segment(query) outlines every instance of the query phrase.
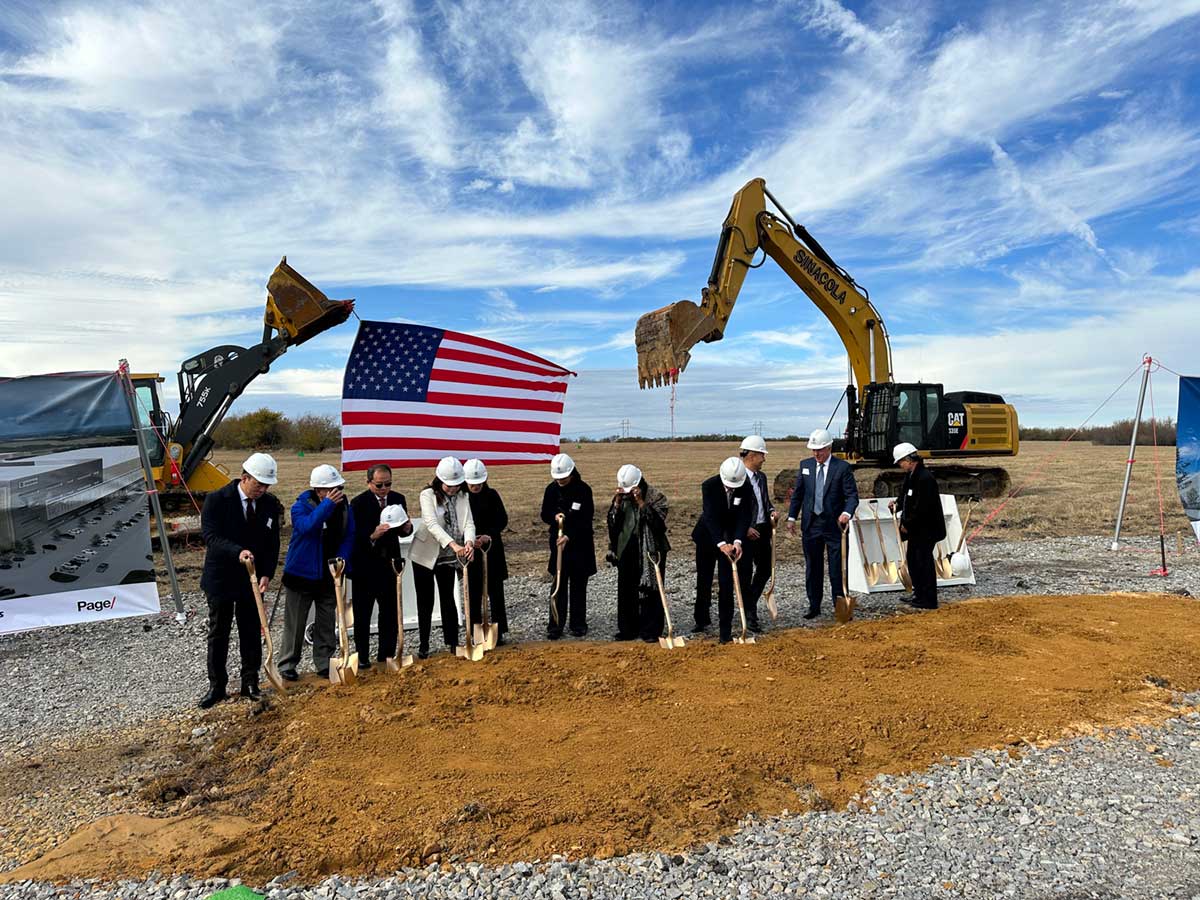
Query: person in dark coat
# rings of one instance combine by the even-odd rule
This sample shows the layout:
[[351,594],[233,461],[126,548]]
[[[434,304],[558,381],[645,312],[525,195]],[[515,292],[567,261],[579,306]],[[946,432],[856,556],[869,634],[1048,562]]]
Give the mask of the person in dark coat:
[[733,576],[740,579],[744,594],[747,582],[743,548],[754,512],[754,501],[744,464],[736,457],[729,457],[721,465],[719,473],[701,483],[702,512],[692,532],[692,538],[696,546],[696,562],[697,580],[694,633],[704,632],[711,623],[711,591],[714,565],[717,569],[719,641],[727,644],[731,639],[735,604]]
[[750,435],[742,441],[739,454],[748,472],[748,479],[754,498],[754,513],[751,526],[747,531],[748,543],[743,565],[747,578],[744,597],[749,628],[753,631],[761,633],[763,629],[759,621],[758,604],[772,573],[772,549],[775,538],[775,525],[778,515],[772,502],[769,483],[762,469],[768,452],[763,438],[758,435]]
[[618,469],[616,487],[607,516],[609,547],[606,560],[618,568],[617,589],[617,641],[640,639],[655,643],[664,631],[664,613],[657,577],[648,557],[657,558],[660,577],[665,577],[666,556],[670,548],[667,532],[668,500],[662,492],[648,484],[637,466],[627,464]]
[[281,504],[267,489],[278,481],[276,462],[267,454],[255,453],[245,461],[240,478],[206,496],[201,516],[202,534],[207,545],[200,584],[208,600],[207,667],[209,689],[198,705],[206,710],[226,697],[228,648],[233,621],[237,621],[241,669],[241,695],[253,699],[259,699],[258,672],[262,662],[261,627],[256,604],[245,563],[254,562],[260,591],[265,593],[277,567],[280,548],[280,532],[283,513]]
[[398,623],[396,605],[396,580],[388,556],[378,551],[375,545],[388,534],[390,542],[412,533],[413,525],[409,521],[395,530],[380,524],[380,515],[386,506],[399,505],[407,511],[406,499],[403,494],[391,490],[393,479],[391,468],[384,464],[374,464],[367,469],[367,488],[350,502],[351,514],[354,520],[354,539],[350,561],[353,585],[354,640],[360,669],[371,669],[370,642],[370,624],[375,604],[379,604],[378,623],[379,648],[376,660],[381,661],[394,654],[398,641]]
[[925,465],[915,446],[910,443],[901,443],[894,448],[893,455],[895,461],[906,474],[900,494],[889,506],[900,520],[900,530],[907,542],[906,560],[913,587],[912,606],[923,609],[936,609],[938,605],[934,547],[946,537],[945,518],[941,503],[939,487],[934,476]]
[[470,459],[464,465],[468,495],[476,532],[475,544],[478,550],[469,567],[468,574],[472,623],[482,623],[483,563],[484,550],[487,555],[487,583],[490,621],[498,626],[499,637],[496,644],[503,644],[508,628],[504,592],[504,582],[508,576],[508,572],[502,534],[508,524],[508,515],[500,494],[489,485],[486,466],[480,459]]
[[823,563],[827,554],[829,579],[834,599],[843,595],[841,548],[841,529],[846,527],[858,504],[859,500],[853,472],[848,463],[832,455],[833,437],[827,429],[818,428],[811,433],[807,444],[813,456],[800,464],[788,513],[787,526],[789,533],[794,535],[799,515],[806,568],[806,591],[810,607],[803,617],[811,620],[819,615],[823,597]]
[[[541,520],[549,525],[548,539],[550,552],[548,569],[552,577],[557,573],[557,555],[560,542],[563,548],[563,567],[561,584],[555,601],[558,614],[557,625],[551,615],[548,621],[547,635],[552,641],[560,638],[564,624],[568,624],[572,635],[582,638],[588,631],[586,610],[587,580],[597,572],[593,529],[594,507],[592,490],[582,479],[572,459],[566,453],[559,453],[551,461],[552,481],[545,490],[541,511]],[[564,537],[558,538],[558,515],[564,516]]]

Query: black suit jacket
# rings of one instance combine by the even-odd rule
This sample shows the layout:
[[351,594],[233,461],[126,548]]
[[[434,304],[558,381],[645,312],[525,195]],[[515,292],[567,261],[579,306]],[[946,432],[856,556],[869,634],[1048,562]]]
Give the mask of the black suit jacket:
[[926,542],[932,544],[946,538],[945,523],[937,481],[924,464],[920,464],[911,472],[906,475],[901,492],[897,499],[897,511],[902,513],[901,523],[905,529],[907,540],[919,543]]
[[206,552],[200,586],[207,594],[233,598],[253,598],[246,569],[238,558],[243,548],[253,552],[257,576],[272,578],[277,568],[280,548],[280,534],[283,512],[281,504],[274,495],[267,493],[255,501],[256,525],[252,528],[247,524],[236,480],[206,496],[201,516],[202,533],[206,544]]
[[508,515],[502,499],[498,491],[485,484],[479,493],[469,492],[468,497],[477,536],[488,535],[491,539],[488,554],[489,582],[508,579],[508,571],[502,533],[508,524]]
[[[753,516],[758,521],[752,521],[752,525],[764,524],[770,522],[770,515],[775,509],[771,495],[770,485],[765,474],[761,472],[748,472],[748,483],[752,480],[757,481],[761,488],[764,499],[766,504],[761,517]],[[753,484],[751,490],[752,496],[754,491]]]
[[702,513],[693,530],[692,539],[696,543],[715,553],[719,543],[730,543],[746,540],[747,531],[753,524],[755,505],[752,489],[748,480],[733,492],[732,500],[727,499],[726,488],[718,475],[709,478],[702,483]]
[[[354,519],[354,537],[351,551],[350,570],[352,579],[360,582],[382,580],[394,581],[395,575],[389,560],[395,555],[396,547],[381,547],[372,544],[371,535],[379,524],[382,510],[375,494],[368,489],[356,496],[350,503],[350,512]],[[406,529],[392,530],[379,540],[397,545],[398,538],[405,532],[411,533],[411,522]],[[389,490],[386,499],[386,505],[400,504],[407,510],[406,498],[403,494]]]

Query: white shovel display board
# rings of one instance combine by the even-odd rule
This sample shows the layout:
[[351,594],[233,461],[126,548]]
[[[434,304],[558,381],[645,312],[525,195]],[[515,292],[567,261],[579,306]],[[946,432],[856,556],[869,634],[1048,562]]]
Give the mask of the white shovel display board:
[[[882,580],[871,586],[867,579],[863,556],[864,549],[867,563],[883,562],[883,550],[891,562],[898,563],[903,557],[896,535],[896,530],[888,504],[896,498],[883,497],[873,504],[867,499],[861,500],[850,523],[851,529],[848,539],[848,588],[854,593],[876,593],[905,590],[902,581],[890,582]],[[957,545],[963,529],[954,495],[941,494],[940,498],[946,525],[947,538],[941,545],[944,556]],[[969,564],[964,577],[937,578],[938,587],[972,584],[976,583],[973,567]],[[875,525],[872,508],[879,518],[879,530]],[[883,547],[881,552],[879,537],[882,530]]]

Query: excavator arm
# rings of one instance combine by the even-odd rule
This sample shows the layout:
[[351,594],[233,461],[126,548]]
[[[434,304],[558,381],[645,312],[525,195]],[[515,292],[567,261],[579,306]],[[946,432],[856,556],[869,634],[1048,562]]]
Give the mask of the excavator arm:
[[[892,381],[890,342],[882,320],[866,293],[801,225],[797,225],[767,189],[763,179],[752,179],[736,194],[723,227],[707,286],[702,290],[700,305],[685,299],[641,316],[635,330],[640,388],[675,383],[690,360],[690,350],[697,342],[720,341],[746,275],[760,249],[773,259],[827,317],[845,345],[860,393],[871,383]],[[783,218],[766,209],[768,198]]]
[[227,345],[212,348],[185,361],[177,374],[181,403],[179,417],[171,433],[169,442],[180,456],[179,469],[183,480],[188,480],[212,450],[214,432],[234,402],[254,378],[267,372],[272,362],[288,350],[345,321],[353,311],[354,300],[332,301],[291,267],[284,257],[269,278],[262,342],[249,348]]

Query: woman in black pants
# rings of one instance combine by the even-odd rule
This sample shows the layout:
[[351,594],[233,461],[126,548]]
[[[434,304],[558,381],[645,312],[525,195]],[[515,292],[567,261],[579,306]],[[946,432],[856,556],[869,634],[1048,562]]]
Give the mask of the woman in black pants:
[[486,466],[480,459],[470,459],[464,465],[466,482],[471,510],[476,532],[475,547],[477,552],[469,568],[469,586],[472,623],[482,623],[482,574],[484,551],[487,555],[487,587],[489,599],[490,620],[498,626],[499,638],[496,644],[504,644],[503,636],[508,630],[504,594],[504,582],[508,575],[502,533],[508,523],[508,517],[501,495],[489,485]]
[[[546,487],[540,517],[549,527],[549,555],[548,569],[552,577],[556,575],[559,545],[563,552],[562,583],[556,598],[557,623],[552,615],[548,621],[547,636],[552,640],[560,639],[564,625],[568,625],[572,635],[582,638],[587,632],[587,580],[597,572],[593,529],[594,507],[592,489],[582,479],[572,459],[566,454],[560,453],[553,458],[550,467],[553,481]],[[563,534],[560,539],[558,532],[558,516],[562,516]]]
[[444,643],[452,654],[457,648],[459,628],[457,607],[454,600],[454,579],[474,556],[475,529],[467,492],[461,489],[465,479],[463,465],[454,457],[446,457],[439,462],[434,479],[420,494],[421,521],[414,533],[411,555],[417,598],[419,637],[419,656],[423,659],[428,657],[435,580],[439,597]]

